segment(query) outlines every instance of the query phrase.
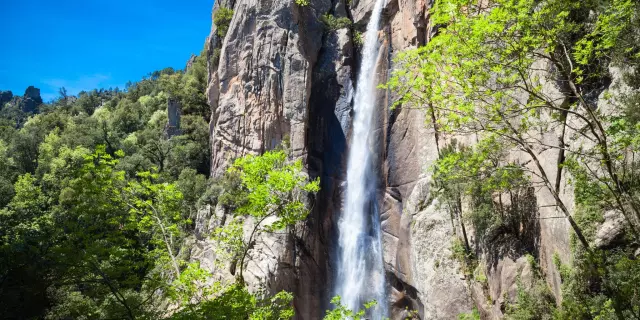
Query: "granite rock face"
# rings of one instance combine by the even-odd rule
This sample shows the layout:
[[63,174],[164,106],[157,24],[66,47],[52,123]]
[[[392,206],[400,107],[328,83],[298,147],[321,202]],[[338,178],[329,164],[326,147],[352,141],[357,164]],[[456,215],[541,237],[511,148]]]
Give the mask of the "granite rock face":
[[185,71],[188,72],[191,68],[194,63],[195,63],[197,56],[194,54],[192,54],[186,64]]
[[597,231],[595,240],[594,245],[598,248],[605,248],[613,244],[623,236],[625,228],[625,220],[623,215],[619,212],[615,210],[611,210],[604,213],[604,221],[599,227]]
[[[207,93],[212,113],[210,122],[213,175],[221,175],[233,159],[248,154],[258,154],[282,144],[287,146],[293,157],[303,159],[310,178],[320,177],[322,190],[310,202],[312,210],[308,219],[285,236],[266,235],[251,252],[252,258],[247,268],[252,289],[287,290],[294,292],[296,316],[300,319],[320,319],[333,293],[336,223],[342,209],[347,151],[350,137],[355,82],[360,56],[355,32],[363,32],[376,0],[310,0],[309,5],[301,6],[290,0],[221,0],[215,2],[214,11],[222,7],[233,9],[234,13],[226,34],[222,38],[214,24],[206,44],[209,74]],[[391,111],[389,107],[395,98],[391,92],[380,89],[376,92],[375,139],[377,146],[374,158],[378,168],[378,200],[383,238],[384,262],[387,276],[390,318],[405,319],[407,309],[417,311],[422,319],[453,319],[477,305],[485,319],[503,318],[504,303],[516,295],[516,277],[527,283],[532,282],[532,270],[524,253],[534,252],[539,260],[545,279],[558,298],[561,279],[551,259],[556,252],[564,262],[570,261],[568,222],[564,219],[553,219],[557,214],[553,197],[543,190],[529,190],[520,201],[539,218],[522,224],[524,238],[516,239],[497,233],[491,246],[477,249],[482,262],[479,269],[487,278],[484,286],[472,281],[453,257],[452,240],[462,232],[451,223],[450,215],[431,195],[430,168],[438,156],[439,149],[446,144],[428,124],[431,120],[424,110],[410,106],[401,106]],[[393,57],[401,51],[427,43],[433,34],[428,13],[432,0],[387,0],[379,33],[380,48],[375,76],[379,83],[384,83],[393,68]],[[223,223],[225,212],[218,208],[199,212],[196,224],[197,234],[192,256],[206,264],[212,260],[213,245],[206,235],[216,223]],[[326,13],[351,19],[354,27],[334,30],[325,27],[319,18]],[[540,157],[552,180],[556,180],[557,154],[550,151]],[[562,196],[566,203],[573,203],[573,194],[566,177],[561,176]],[[558,132],[541,133],[540,139],[551,144],[558,142]],[[553,84],[547,84],[550,97],[558,91]],[[475,137],[464,137],[459,140],[472,145]],[[220,277],[229,277],[228,271],[216,270]],[[473,240],[473,230],[469,230],[469,237]]]
[[[318,17],[331,9],[333,4],[328,0],[314,1],[308,6],[300,6],[291,1],[275,0],[216,1],[214,11],[223,6],[235,11],[224,38],[219,35],[215,24],[207,41],[209,76],[207,95],[212,111],[210,124],[212,152],[212,175],[221,175],[233,159],[248,154],[258,154],[282,144],[289,145],[292,156],[306,160],[308,151],[308,133],[313,125],[309,120],[313,71],[323,45],[324,28]],[[319,318],[326,306],[325,293],[327,279],[325,246],[320,243],[325,237],[318,210],[314,210],[306,223],[298,227],[294,233],[287,235],[267,235],[258,241],[258,245],[250,251],[251,259],[246,268],[245,278],[252,289],[266,289],[270,291],[290,290],[298,296],[295,307],[298,317],[306,319]],[[200,219],[206,222],[216,218],[212,216]],[[246,230],[252,222],[246,220]]]
[[[370,16],[374,1],[342,1],[314,0],[307,6],[296,5],[293,1],[271,0],[223,0],[215,3],[214,11],[221,7],[233,8],[234,14],[225,37],[221,39],[215,24],[207,41],[209,80],[207,94],[211,108],[212,173],[219,176],[235,157],[264,152],[282,143],[289,144],[292,156],[304,159],[310,177],[321,177],[322,190],[316,197],[311,216],[288,238],[264,239],[265,245],[253,250],[253,258],[247,269],[255,270],[251,285],[274,290],[288,289],[296,294],[296,314],[299,319],[320,319],[329,305],[332,289],[335,224],[341,210],[347,151],[351,125],[353,95],[358,64],[358,47],[354,43],[354,30],[362,31]],[[449,249],[453,233],[444,210],[428,210],[420,204],[429,197],[425,170],[438,155],[433,132],[424,127],[425,116],[422,111],[408,108],[389,112],[390,94],[379,89],[376,135],[379,153],[375,156],[379,169],[379,194],[389,297],[393,319],[403,318],[406,308],[418,310],[424,319],[449,319],[471,309],[472,300],[456,261],[450,260]],[[386,6],[380,34],[381,47],[375,76],[380,84],[385,81],[392,67],[391,58],[396,52],[426,42],[428,2],[391,0]],[[356,27],[329,31],[318,18],[325,13],[352,18]],[[196,224],[200,234],[205,234],[222,214],[210,209],[199,214]],[[199,260],[211,260],[212,244],[202,235],[197,242],[192,256]],[[432,257],[442,259],[440,270],[434,269]],[[455,298],[456,306],[449,306],[450,298]],[[421,264],[428,260],[431,266]]]
[[322,44],[323,27],[318,17],[330,9],[331,1],[314,1],[310,6],[300,7],[292,1],[276,0],[242,0],[234,3],[223,3],[219,4],[233,9],[234,14],[224,40],[213,32],[209,42],[210,51],[219,50],[219,61],[209,61],[210,66],[217,65],[217,69],[210,71],[209,98],[212,109],[212,172],[219,174],[227,166],[230,159],[252,153],[260,153],[273,148],[285,140],[289,140],[294,155],[301,158],[306,152],[305,134],[307,125],[312,71]]
[[27,112],[35,112],[37,107],[43,103],[43,101],[40,95],[40,89],[36,88],[33,86],[29,86],[25,91],[23,98],[22,111]]

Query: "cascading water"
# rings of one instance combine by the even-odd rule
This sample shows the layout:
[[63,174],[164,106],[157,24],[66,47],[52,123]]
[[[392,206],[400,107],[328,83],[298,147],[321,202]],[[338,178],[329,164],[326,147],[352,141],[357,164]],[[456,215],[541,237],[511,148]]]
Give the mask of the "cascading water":
[[354,103],[355,117],[353,121],[353,129],[348,158],[346,200],[344,209],[338,223],[339,235],[336,293],[341,296],[342,304],[354,311],[360,310],[365,302],[376,300],[377,304],[369,313],[369,318],[376,320],[387,318],[385,283],[379,218],[377,210],[376,191],[376,179],[371,156],[372,151],[371,140],[376,87],[375,67],[379,49],[378,32],[382,8],[385,0],[376,0],[365,35],[360,69]]

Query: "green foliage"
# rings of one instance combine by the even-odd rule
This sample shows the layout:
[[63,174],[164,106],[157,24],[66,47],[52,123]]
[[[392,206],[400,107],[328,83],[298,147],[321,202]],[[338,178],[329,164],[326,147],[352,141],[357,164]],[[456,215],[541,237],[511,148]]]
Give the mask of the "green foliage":
[[480,314],[477,308],[474,308],[471,313],[467,313],[459,314],[458,316],[458,320],[480,320]]
[[354,45],[358,47],[362,47],[364,44],[364,40],[362,32],[355,30],[357,31],[353,31],[353,41]]
[[[307,177],[302,173],[302,162],[298,160],[288,163],[285,151],[271,151],[259,156],[250,155],[237,159],[228,171],[226,176],[230,189],[225,189],[225,192],[234,196],[225,195],[221,200],[224,204],[231,199],[234,210],[234,219],[225,225],[218,228],[214,231],[214,238],[218,240],[222,249],[227,255],[220,252],[220,256],[225,256],[239,264],[240,270],[238,277],[242,281],[245,259],[259,234],[263,232],[272,232],[282,230],[305,219],[308,213],[304,200],[307,194],[319,191],[319,180],[309,182]],[[253,218],[253,226],[246,243],[243,235],[242,222],[245,218]]]
[[346,306],[342,305],[340,296],[336,296],[332,298],[331,302],[334,306],[334,309],[325,311],[327,312],[323,319],[326,320],[337,320],[350,319],[357,320],[366,319],[366,314],[368,310],[376,305],[378,303],[374,300],[370,301],[364,304],[362,309],[358,310],[349,310]]
[[254,320],[284,320],[293,318],[293,310],[291,303],[293,297],[290,293],[284,292],[279,292],[272,297],[267,299],[259,299],[250,293],[244,286],[238,285],[232,285],[225,289],[218,295],[212,299],[200,304],[194,308],[185,309],[173,315],[171,319],[177,320],[186,319],[220,319],[243,320],[247,319]]
[[216,33],[219,37],[224,39],[228,31],[229,26],[231,21],[233,17],[234,12],[232,9],[224,7],[219,7],[213,14],[213,22],[217,28]]
[[197,173],[196,169],[186,168],[181,171],[181,172],[176,183],[177,188],[184,197],[183,200],[183,212],[187,212],[189,213],[186,218],[193,219],[198,208],[201,203],[200,198],[205,194],[207,186],[207,180],[205,176]]
[[216,68],[218,67],[220,59],[221,59],[221,49],[217,48],[214,48],[212,52],[212,56],[211,59],[212,65]]
[[[452,258],[458,261],[461,265],[465,266],[467,265],[467,261],[474,258],[466,249],[463,242],[459,238],[455,237],[457,238],[453,238],[451,246]],[[472,269],[468,268],[465,273],[470,274]]]
[[[554,254],[553,261],[560,273],[562,280],[562,290],[563,296],[562,305],[556,310],[555,319],[579,319],[583,318],[596,319],[636,319],[640,311],[638,307],[640,301],[635,293],[640,284],[640,278],[637,274],[640,270],[640,262],[635,255],[633,247],[624,246],[615,248],[611,250],[598,250],[591,253],[585,252],[581,247],[573,245],[573,260],[571,265],[563,264],[558,254]],[[576,220],[585,230],[590,239],[594,238],[595,231],[593,227],[586,227],[596,225],[602,221],[602,214],[594,207],[583,204],[578,205]]]
[[296,4],[301,7],[304,7],[309,6],[310,3],[309,0],[294,0],[295,4]]
[[485,287],[488,286],[488,279],[484,271],[484,268],[479,264],[474,271],[473,278],[474,276],[474,279]]
[[[0,116],[0,253],[3,257],[0,262],[0,314],[9,318],[121,318],[159,318],[166,314],[166,305],[174,280],[206,274],[187,263],[181,249],[192,228],[198,203],[208,184],[206,177],[209,173],[209,109],[204,93],[207,80],[206,59],[200,55],[186,72],[168,68],[151,73],[142,81],[127,84],[127,90],[103,89],[80,93],[77,98],[65,95],[36,109],[29,118],[2,112]],[[165,135],[167,99],[176,99],[181,106],[180,133],[170,139]],[[198,290],[208,288],[198,285]]]
[[13,196],[14,194],[13,182],[15,178],[16,173],[16,164],[13,158],[9,153],[9,147],[4,141],[0,139],[0,207],[6,206]]
[[231,174],[238,173],[244,189],[248,191],[248,201],[237,209],[237,213],[244,215],[249,215],[257,219],[263,219],[270,216],[274,216],[278,219],[270,224],[269,230],[273,231],[282,229],[306,218],[308,211],[304,205],[302,196],[319,191],[319,180],[308,182],[306,176],[302,172],[302,163],[300,159],[287,164],[286,154],[282,151],[267,152],[261,156],[247,156],[237,159],[229,170]]
[[572,266],[562,265],[562,285],[563,299],[561,307],[556,311],[555,319],[635,319],[640,311],[638,297],[636,293],[640,283],[638,272],[640,268],[640,262],[633,255],[632,250],[622,250],[618,249],[605,254],[601,252],[590,255],[578,252]]
[[327,13],[320,17],[320,21],[324,24],[327,29],[327,30],[332,31],[338,30],[344,28],[348,28],[352,26],[352,21],[347,17],[337,17],[331,14]]
[[[47,288],[49,299],[56,303],[47,316],[53,318],[89,316],[95,318],[131,318],[150,315],[154,312],[150,307],[156,301],[144,298],[147,293],[139,291],[142,285],[152,294],[165,285],[158,273],[147,271],[142,279],[139,272],[162,267],[168,255],[160,228],[170,227],[181,195],[175,191],[171,185],[152,183],[150,174],[141,174],[142,181],[127,181],[123,172],[114,170],[118,160],[107,154],[104,147],[100,147],[91,155],[86,149],[64,150],[52,162],[51,171],[56,173],[58,185],[53,188],[41,188],[41,183],[47,183],[46,174],[41,182],[28,174],[21,176],[16,184],[16,195],[3,213],[7,218],[2,226],[2,231],[13,230],[9,237],[3,239],[2,253],[15,263],[17,259],[29,265],[32,255],[45,262],[44,274],[35,272],[30,275]],[[10,279],[25,271],[19,269],[21,264],[2,265],[2,271]],[[25,262],[25,252],[18,248],[29,243],[40,243],[28,252]]]
[[455,142],[442,151],[442,155],[434,167],[434,179],[439,181],[443,185],[455,184],[464,186],[460,189],[466,194],[472,194],[477,188],[481,192],[502,192],[527,185],[527,179],[522,168],[514,164],[509,163],[505,165],[501,164],[507,152],[506,146],[493,136],[488,136],[472,148],[462,147],[457,151]]
[[[505,159],[508,151],[507,146],[500,140],[493,136],[488,136],[472,148],[457,145],[455,141],[441,150],[441,155],[433,166],[434,173],[433,177],[436,188],[433,195],[440,198],[442,203],[452,214],[453,218],[460,219],[463,224],[465,219],[471,222],[477,234],[478,240],[483,241],[487,232],[500,226],[509,225],[513,219],[520,219],[519,212],[513,213],[507,208],[499,204],[494,203],[494,196],[506,193],[515,193],[528,187],[529,179],[522,168],[515,163],[505,163],[503,159]],[[472,204],[470,210],[464,216],[462,212],[462,202],[465,198]]]
[[534,282],[530,288],[526,288],[519,277],[517,280],[517,294],[516,301],[512,304],[508,305],[506,315],[506,319],[520,320],[552,319],[552,315],[555,309],[555,300],[545,282],[539,276],[535,276],[532,282]]
[[[0,248],[4,258],[0,270],[10,285],[22,285],[21,290],[41,288],[47,292],[22,292],[14,300],[10,290],[2,296],[9,306],[18,306],[20,295],[30,294],[35,305],[44,299],[53,305],[46,314],[46,318],[158,318],[167,313],[162,307],[167,299],[179,307],[174,318],[229,319],[288,319],[292,317],[291,294],[283,292],[262,300],[247,292],[244,286],[210,282],[211,274],[195,263],[188,263],[180,258],[179,251],[189,225],[195,194],[189,194],[187,200],[180,191],[200,193],[205,187],[205,180],[192,169],[184,169],[176,184],[161,182],[161,174],[146,171],[129,178],[124,171],[117,169],[124,154],[117,151],[115,157],[108,154],[104,146],[98,146],[93,154],[84,148],[54,150],[43,144],[42,156],[52,159],[40,180],[28,173],[19,177],[15,187],[15,195],[7,207],[0,211],[2,236]],[[273,153],[263,159],[259,157],[247,158],[237,162],[238,176],[244,177],[242,186],[261,189],[261,185],[272,187],[275,196],[297,187],[304,192],[317,191],[317,182],[306,183],[300,176],[300,162],[287,164],[281,153]],[[288,222],[306,216],[296,205],[289,206],[281,202],[283,210],[276,215]],[[28,269],[34,261],[41,260],[46,269]],[[53,133],[46,138],[48,144],[54,145],[60,138]],[[54,173],[58,183],[50,188],[42,187],[52,182],[48,177]],[[268,226],[273,230],[285,226],[286,222],[275,222]],[[34,283],[15,283],[27,275]],[[3,310],[6,315],[23,310]],[[255,209],[256,203],[250,200],[246,203]]]
[[[543,150],[556,149],[574,159],[580,167],[600,166],[598,170],[587,170],[591,180],[597,181],[606,188],[613,203],[632,222],[632,215],[640,218],[640,206],[634,192],[620,186],[625,185],[621,177],[631,163],[626,156],[635,146],[607,139],[613,133],[604,123],[616,121],[593,107],[587,92],[597,92],[607,80],[609,62],[614,61],[636,64],[637,60],[630,52],[638,52],[629,40],[638,24],[638,3],[631,1],[565,1],[501,0],[488,3],[469,1],[441,0],[436,2],[431,12],[434,23],[442,26],[437,34],[427,45],[400,54],[396,61],[400,66],[385,87],[393,89],[402,96],[396,104],[405,103],[428,106],[434,120],[431,124],[442,134],[476,134],[493,136],[512,149],[517,148],[521,150],[536,168],[536,173],[546,189],[555,197],[558,207],[566,216],[584,247],[588,247],[588,243],[572,219],[566,205],[559,196],[560,191],[540,162],[539,155]],[[546,132],[558,125],[565,126],[568,116],[575,122],[569,131],[571,139],[593,140],[596,146],[587,148],[581,144],[557,147],[535,140],[531,132]],[[545,83],[557,83],[558,79],[564,83],[560,89],[566,99],[550,98],[543,89]],[[538,72],[540,62],[554,67],[548,72]],[[564,157],[560,157],[557,167],[562,169]]]

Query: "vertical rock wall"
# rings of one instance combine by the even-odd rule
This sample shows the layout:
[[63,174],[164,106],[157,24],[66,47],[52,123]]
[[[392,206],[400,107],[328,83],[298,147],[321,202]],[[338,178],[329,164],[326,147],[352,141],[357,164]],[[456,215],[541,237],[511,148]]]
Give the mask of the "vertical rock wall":
[[[333,293],[332,286],[335,227],[342,205],[347,150],[351,125],[353,95],[359,59],[354,30],[363,32],[374,4],[374,0],[310,0],[307,6],[299,6],[292,0],[217,0],[213,11],[221,7],[233,8],[234,12],[226,37],[220,38],[214,25],[207,41],[209,61],[209,84],[207,92],[212,111],[210,126],[212,150],[212,175],[220,175],[235,157],[264,152],[286,141],[295,157],[303,158],[310,177],[320,177],[322,190],[312,203],[312,215],[290,236],[264,239],[264,244],[253,250],[252,282],[271,290],[287,289],[294,292],[296,313],[299,319],[320,319]],[[390,311],[393,319],[403,319],[407,309],[418,310],[422,319],[456,319],[459,313],[470,311],[476,300],[485,318],[499,318],[502,314],[502,297],[515,294],[515,275],[531,273],[521,252],[511,256],[498,254],[486,268],[489,289],[470,286],[457,261],[452,259],[451,242],[457,231],[448,214],[430,196],[430,167],[437,158],[439,148],[447,141],[438,141],[423,109],[405,105],[390,111],[394,95],[381,89],[377,93],[376,157],[379,168],[379,203],[383,233],[384,259],[387,276]],[[400,51],[426,43],[431,35],[428,13],[431,0],[388,0],[379,37],[382,44],[375,75],[380,83],[384,82],[393,68],[392,58]],[[565,220],[545,219],[536,226],[536,241],[547,281],[559,297],[559,279],[551,258],[556,251],[567,261],[569,257],[567,224]],[[319,21],[324,13],[351,18],[355,27],[329,30]],[[533,196],[544,218],[558,214],[549,206],[554,199],[538,189]],[[207,230],[220,217],[205,209],[198,217],[199,230]],[[198,260],[211,260],[206,236],[196,242]],[[544,164],[553,173],[556,156],[548,154]],[[556,132],[543,135],[550,143],[557,143]],[[493,305],[486,305],[487,295],[493,296]],[[571,190],[567,186],[566,198],[571,202]]]

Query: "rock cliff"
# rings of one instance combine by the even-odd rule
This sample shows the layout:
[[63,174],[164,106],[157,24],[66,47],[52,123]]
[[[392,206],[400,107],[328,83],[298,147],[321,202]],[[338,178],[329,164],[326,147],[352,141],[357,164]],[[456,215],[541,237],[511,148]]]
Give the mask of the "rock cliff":
[[[312,214],[293,236],[263,238],[263,244],[254,249],[254,258],[249,267],[254,284],[272,290],[286,289],[294,292],[296,314],[299,319],[320,319],[333,293],[335,226],[342,204],[346,160],[352,115],[352,101],[359,58],[358,34],[364,30],[375,0],[310,0],[307,6],[291,0],[219,0],[214,7],[214,12],[222,7],[233,9],[233,15],[225,35],[214,24],[206,43],[209,71],[208,97],[212,112],[210,123],[213,175],[220,175],[234,158],[271,149],[282,143],[286,144],[294,157],[303,158],[310,177],[320,177],[322,190],[314,200]],[[484,318],[501,318],[504,311],[504,299],[516,295],[516,278],[530,279],[532,271],[524,253],[534,251],[538,256],[547,281],[559,299],[560,278],[551,258],[557,253],[563,261],[570,261],[568,225],[564,219],[551,219],[558,214],[552,209],[553,197],[539,189],[523,195],[519,205],[543,218],[524,226],[529,237],[524,241],[501,237],[482,259],[481,267],[487,278],[486,285],[471,284],[458,262],[452,258],[452,238],[461,231],[453,227],[449,216],[430,195],[430,167],[437,158],[439,149],[444,143],[426,123],[428,119],[424,110],[407,106],[390,110],[394,95],[381,89],[377,93],[375,151],[379,172],[378,195],[383,233],[384,258],[388,287],[388,302],[392,319],[404,319],[407,310],[418,310],[421,319],[453,319],[477,305]],[[399,51],[426,43],[432,34],[428,13],[431,2],[427,0],[388,0],[378,38],[381,45],[375,77],[379,83],[384,83],[393,68],[393,58]],[[198,228],[205,233],[224,213],[205,209],[198,217]],[[323,25],[321,17],[326,14],[353,21],[353,27],[336,29]],[[195,257],[206,263],[211,257],[206,248],[212,246],[203,236],[196,243]],[[557,156],[550,151],[543,166],[553,173]],[[541,139],[556,144],[558,132],[541,133]],[[572,192],[564,177],[560,177],[566,199],[571,200]],[[602,233],[611,234],[616,226],[611,226]],[[549,85],[549,94],[553,94],[554,87]]]

